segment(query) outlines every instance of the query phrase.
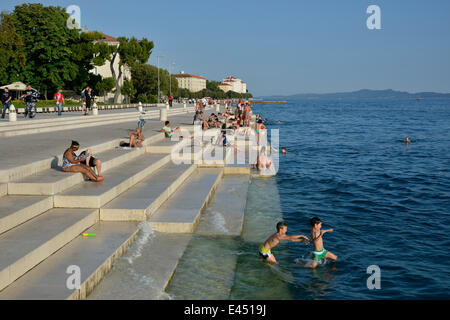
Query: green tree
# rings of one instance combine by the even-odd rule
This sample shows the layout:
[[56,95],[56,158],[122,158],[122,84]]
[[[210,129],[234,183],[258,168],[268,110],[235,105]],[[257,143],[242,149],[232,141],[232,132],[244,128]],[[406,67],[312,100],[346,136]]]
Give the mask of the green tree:
[[14,17],[3,11],[0,15],[0,83],[4,85],[13,82],[22,80],[21,75],[22,71],[25,66],[26,60],[24,50],[24,46],[22,38],[16,31]]
[[220,90],[219,87],[220,82],[207,80],[206,83],[206,87],[207,89],[212,91],[216,91]]
[[69,17],[64,8],[51,6],[46,7],[41,4],[23,4],[15,7],[12,14],[16,31],[23,41],[26,63],[21,74],[22,81],[33,86],[41,91],[54,90],[61,88],[70,87],[77,90],[93,79],[89,73],[96,61],[92,59],[98,49],[93,43],[94,39],[99,38],[99,34],[84,34],[75,29],[66,28]]
[[111,77],[107,77],[98,82],[95,87],[96,91],[103,94],[104,98],[105,103],[106,101],[106,95],[113,90],[115,86],[115,82],[113,78]]
[[134,98],[134,97],[137,92],[138,91],[134,88],[133,83],[132,81],[127,80],[126,82],[125,80],[122,86],[122,92],[126,97],[127,103],[130,103],[130,100]]
[[[137,91],[137,95],[144,94],[148,96],[152,95],[158,97],[158,69],[156,66],[145,64],[139,64],[132,67],[131,72],[131,76],[134,87]],[[169,72],[164,69],[159,69],[160,87],[160,93],[161,97],[169,95],[170,87],[171,86],[172,95],[176,95],[178,88],[178,82],[173,74],[171,77],[171,84],[169,79]]]
[[[102,47],[101,54],[97,57],[100,59],[106,59],[109,63],[111,72],[115,81],[116,92],[115,93],[114,102],[117,103],[120,95],[122,87],[120,81],[122,77],[125,65],[126,65],[132,68],[140,64],[145,64],[150,57],[154,46],[153,42],[145,38],[138,40],[133,37],[129,39],[125,37],[118,37],[119,44],[116,46],[108,45]],[[118,71],[113,67],[117,61],[118,63]]]
[[134,87],[137,91],[137,95],[151,93],[149,94],[157,95],[158,85],[157,80],[158,82],[158,71],[157,67],[151,65],[145,64],[141,64],[134,66],[131,70],[131,77]]

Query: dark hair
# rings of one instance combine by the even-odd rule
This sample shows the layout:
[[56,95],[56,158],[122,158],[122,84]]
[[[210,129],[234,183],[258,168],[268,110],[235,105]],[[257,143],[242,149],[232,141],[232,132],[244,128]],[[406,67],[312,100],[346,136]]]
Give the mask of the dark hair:
[[171,122],[167,120],[166,122],[165,120],[165,125],[167,125]]
[[310,219],[310,225],[313,227],[317,224],[321,222],[321,220],[317,217],[312,217],[314,218]]
[[284,227],[287,227],[287,224],[284,222],[278,222],[276,226],[277,230],[278,231]]
[[76,141],[72,141],[72,142],[71,146],[75,146],[79,147],[79,143]]

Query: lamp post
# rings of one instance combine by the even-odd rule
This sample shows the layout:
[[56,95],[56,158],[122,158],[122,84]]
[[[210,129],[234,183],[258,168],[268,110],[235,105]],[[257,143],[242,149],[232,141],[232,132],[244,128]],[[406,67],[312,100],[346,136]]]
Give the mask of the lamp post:
[[172,62],[169,66],[169,83],[170,81],[169,90],[169,94],[171,97],[171,66],[176,64],[174,63],[176,62]]
[[162,58],[165,56],[157,56],[157,60],[158,76],[158,105],[160,102],[160,83],[159,68],[160,70],[159,66],[159,62],[160,58]]

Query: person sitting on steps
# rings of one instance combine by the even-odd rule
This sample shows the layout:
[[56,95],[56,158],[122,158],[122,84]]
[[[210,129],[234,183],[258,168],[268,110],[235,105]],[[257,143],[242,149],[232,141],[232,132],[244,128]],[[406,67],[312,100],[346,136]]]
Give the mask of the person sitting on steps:
[[96,174],[90,167],[85,164],[81,164],[82,161],[86,161],[90,160],[90,154],[91,156],[90,150],[87,150],[84,157],[80,157],[76,156],[75,151],[79,150],[79,143],[73,140],[71,146],[64,152],[63,159],[62,172],[79,172],[86,176],[89,179],[96,182],[102,182],[105,178],[104,176],[100,176]]
[[144,135],[142,134],[142,130],[141,128],[137,128],[136,131],[130,132],[127,134],[130,136],[129,147],[134,148],[141,148],[143,147],[142,143],[145,139]]

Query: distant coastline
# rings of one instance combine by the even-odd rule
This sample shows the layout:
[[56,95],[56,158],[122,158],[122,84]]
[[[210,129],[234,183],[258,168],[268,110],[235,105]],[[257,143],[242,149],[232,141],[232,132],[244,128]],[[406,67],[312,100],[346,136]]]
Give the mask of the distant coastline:
[[313,93],[309,94],[298,94],[285,96],[281,95],[265,96],[255,98],[261,98],[265,100],[289,100],[312,99],[415,99],[422,100],[420,99],[439,98],[450,98],[450,93],[422,92],[416,93],[412,93],[400,91],[396,91],[391,89],[383,90],[375,90],[363,89],[356,91],[351,92],[331,93],[317,94]]

